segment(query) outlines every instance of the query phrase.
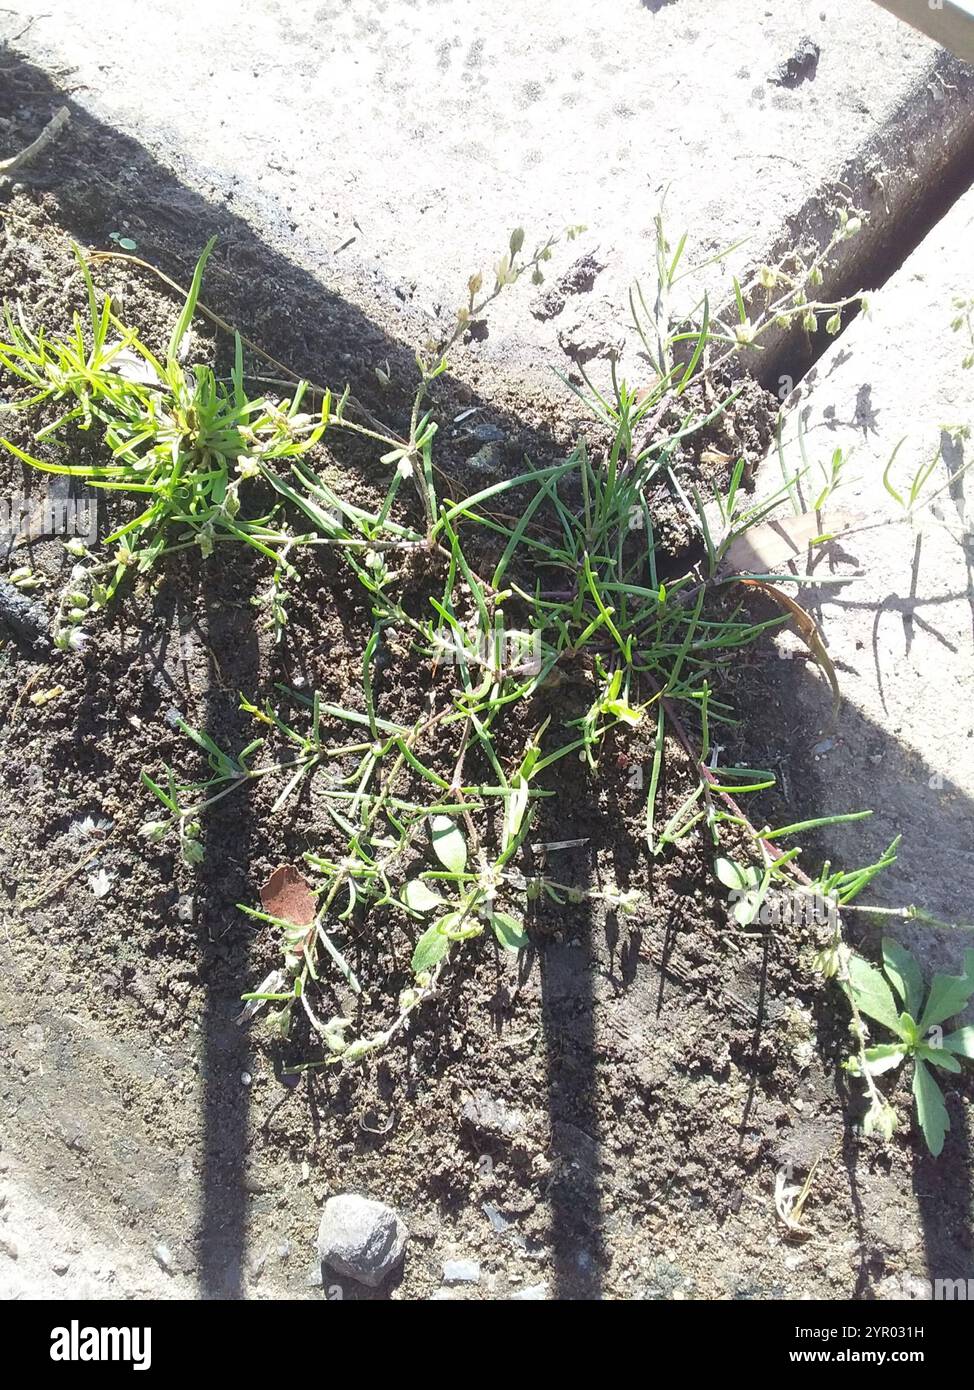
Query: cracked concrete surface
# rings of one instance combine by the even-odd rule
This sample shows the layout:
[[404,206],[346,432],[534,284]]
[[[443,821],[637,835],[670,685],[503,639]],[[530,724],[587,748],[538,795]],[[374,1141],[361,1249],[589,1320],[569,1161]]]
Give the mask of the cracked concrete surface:
[[[192,0],[160,0],[150,7],[105,0],[94,24],[87,0],[22,0],[19,20],[7,20],[24,55],[63,82],[79,105],[141,143],[194,189],[258,224],[270,243],[369,313],[391,300],[417,308],[432,323],[459,307],[469,275],[494,266],[515,226],[524,226],[529,246],[570,222],[588,225],[579,254],[595,253],[602,270],[553,317],[529,315],[522,295],[504,296],[492,311],[483,356],[540,384],[571,355],[596,360],[621,347],[629,371],[641,371],[626,309],[629,285],[653,265],[653,219],[664,193],[673,240],[689,227],[691,255],[701,261],[746,237],[734,261],[737,272],[783,245],[827,240],[837,204],[850,198],[873,215],[865,237],[844,247],[843,276],[855,279],[897,222],[902,230],[921,192],[943,178],[952,151],[974,128],[971,73],[930,41],[867,0],[809,0],[771,7],[753,0],[717,8],[708,0],[616,0],[610,18],[582,0],[528,0],[502,19],[491,0],[329,0],[313,6],[217,1],[207,5],[205,38]],[[151,258],[152,224],[128,229]],[[715,266],[707,275],[715,303],[728,284]]]
[[[974,484],[970,470],[974,454],[974,367],[962,365],[974,349],[961,301],[971,305],[970,247],[974,241],[974,192],[963,197],[893,277],[871,299],[869,315],[858,318],[808,373],[789,401],[782,441],[789,471],[801,466],[800,428],[811,472],[802,490],[806,508],[822,486],[836,449],[844,455],[843,482],[823,511],[825,529],[832,506],[857,517],[852,530],[826,549],[813,566],[818,575],[859,574],[847,584],[804,591],[819,618],[846,700],[835,734],[818,754],[801,751],[796,769],[819,813],[873,807],[872,821],[855,827],[856,859],[878,856],[896,834],[904,835],[898,863],[876,880],[870,897],[891,906],[915,903],[943,919],[974,922]],[[829,696],[822,683],[804,679],[784,682],[802,714],[797,727],[820,728],[827,722]],[[915,933],[915,943],[927,960],[956,967],[969,935],[940,936],[925,929]],[[910,520],[883,484],[883,473],[896,450],[888,481],[906,502],[917,473],[935,464]],[[779,460],[773,456],[759,471],[759,486],[768,494],[782,482]],[[830,833],[829,846],[839,863],[848,852],[849,830]]]

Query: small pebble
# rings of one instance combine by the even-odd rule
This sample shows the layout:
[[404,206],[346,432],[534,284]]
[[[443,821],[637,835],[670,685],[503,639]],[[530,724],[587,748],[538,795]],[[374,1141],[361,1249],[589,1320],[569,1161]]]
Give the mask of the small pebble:
[[489,1220],[491,1225],[496,1233],[503,1234],[511,1224],[494,1206],[489,1203],[484,1203],[482,1209]]
[[478,1261],[470,1259],[446,1260],[443,1265],[443,1279],[446,1284],[471,1283],[479,1283],[481,1276],[481,1267]]
[[347,1276],[371,1288],[377,1288],[401,1263],[409,1236],[408,1230],[396,1211],[387,1205],[356,1194],[342,1194],[328,1199],[324,1206],[318,1236],[318,1253],[322,1261],[338,1274]]
[[547,1283],[542,1283],[534,1285],[528,1286],[510,1295],[511,1301],[543,1301],[549,1299],[549,1291]]

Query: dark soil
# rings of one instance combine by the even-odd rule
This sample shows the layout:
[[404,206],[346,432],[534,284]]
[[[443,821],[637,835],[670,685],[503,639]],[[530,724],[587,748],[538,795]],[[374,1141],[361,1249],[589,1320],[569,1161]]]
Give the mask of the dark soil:
[[[313,1242],[324,1197],[356,1190],[396,1205],[413,1233],[403,1274],[385,1294],[428,1299],[440,1286],[444,1258],[479,1258],[483,1282],[457,1296],[504,1297],[540,1285],[557,1298],[867,1298],[936,1257],[937,1272],[963,1274],[972,1260],[969,1226],[957,1218],[956,1194],[970,1190],[967,1148],[952,1141],[936,1166],[921,1155],[902,1085],[894,1094],[902,1125],[889,1146],[854,1131],[861,1100],[838,1066],[848,1044],[842,999],[808,972],[811,939],[795,928],[764,936],[734,931],[701,841],[653,862],[642,839],[648,754],[640,740],[609,742],[597,778],[561,763],[536,839],[585,839],[583,848],[553,854],[562,880],[640,889],[644,905],[634,919],[573,907],[538,914],[523,958],[502,957],[484,937],[458,953],[445,987],[373,1066],[290,1075],[284,1067],[317,1054],[300,1029],[289,1046],[235,1024],[240,995],[280,960],[275,933],[240,914],[275,867],[337,846],[313,789],[272,818],[270,784],[221,802],[204,823],[206,859],[197,872],[137,836],[153,809],[140,769],[199,770],[194,748],[172,727],[173,710],[235,752],[254,735],[237,693],[262,701],[281,681],[360,708],[359,660],[372,625],[364,599],[330,558],[304,560],[285,643],[275,647],[250,599],[269,582],[263,560],[228,546],[211,559],[170,562],[128,592],[98,624],[83,656],[42,655],[11,634],[0,649],[0,838],[3,1157],[22,1168],[49,1209],[145,1257],[162,1241],[174,1292],[275,1297],[373,1296],[313,1269]],[[406,324],[375,325],[296,275],[221,209],[207,217],[156,169],[80,126],[0,208],[0,291],[53,332],[84,302],[68,238],[105,250],[121,226],[147,257],[182,279],[212,229],[224,231],[203,298],[282,360],[352,390],[371,410],[398,426],[409,403]],[[492,471],[563,456],[578,430],[574,398],[522,401],[513,382],[485,400],[473,344],[433,399],[444,425],[438,462],[459,493],[485,483],[478,442],[448,422],[475,403],[504,433]],[[411,935],[394,920],[378,936],[349,929],[343,943],[364,988],[363,1015],[388,1022],[408,975]],[[96,279],[152,343],[167,337],[176,302],[143,271],[109,262]],[[773,676],[754,661],[741,691],[766,683],[760,701],[741,711],[756,766],[769,746],[788,746],[787,710],[775,707]],[[817,1160],[803,1241],[790,1241],[774,1207],[775,1178],[784,1167],[799,1183]],[[384,472],[368,452],[321,450],[316,462],[349,493],[368,498]],[[718,450],[760,452],[771,418],[762,392],[748,390]],[[380,712],[394,717],[424,694],[421,677],[392,653],[379,686]],[[14,548],[6,570],[28,562],[51,580],[35,597],[49,604],[69,564],[58,541]],[[7,145],[25,144],[36,124],[26,89],[0,97]],[[668,745],[661,815],[671,814],[690,787],[684,754]],[[36,491],[41,480],[5,454],[0,460],[4,496]],[[964,1136],[970,1089],[947,1093],[957,1139]],[[806,810],[794,789],[763,812],[778,821]],[[369,367],[378,353],[393,360],[395,386],[384,390]],[[6,436],[31,448],[31,422],[6,415]],[[107,1274],[106,1291],[135,1296],[150,1285]],[[200,329],[196,350],[219,360],[227,346]],[[560,690],[544,712],[560,718],[575,697]],[[88,875],[103,868],[113,883],[96,899]],[[111,831],[78,832],[84,816],[111,821]],[[127,504],[102,511],[101,534]],[[690,541],[666,535],[672,553]]]

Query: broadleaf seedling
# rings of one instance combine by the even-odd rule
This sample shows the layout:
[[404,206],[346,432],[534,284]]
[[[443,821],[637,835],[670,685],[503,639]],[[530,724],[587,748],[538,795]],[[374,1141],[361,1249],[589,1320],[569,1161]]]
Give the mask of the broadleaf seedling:
[[[849,953],[846,985],[859,1013],[869,1017],[895,1036],[896,1042],[865,1045],[844,1064],[852,1074],[866,1075],[870,1083],[877,1077],[895,1069],[908,1060],[913,1062],[912,1087],[917,1117],[928,1148],[935,1157],[941,1153],[950,1122],[943,1094],[930,1068],[957,1074],[961,1069],[959,1058],[974,1060],[974,1027],[964,1026],[944,1035],[941,1025],[961,1012],[974,994],[974,950],[966,950],[962,975],[935,974],[925,992],[922,972],[912,953],[891,938],[884,938],[882,972],[858,955]],[[891,1108],[872,1086],[870,1106],[864,1120],[864,1132],[878,1131],[889,1138],[895,1121]]]

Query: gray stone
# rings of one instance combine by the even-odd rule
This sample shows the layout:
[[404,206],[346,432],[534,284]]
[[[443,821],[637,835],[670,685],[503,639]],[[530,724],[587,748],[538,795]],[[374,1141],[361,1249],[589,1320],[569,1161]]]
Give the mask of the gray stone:
[[395,1211],[387,1205],[356,1194],[343,1194],[327,1200],[323,1211],[318,1236],[318,1252],[322,1262],[339,1274],[347,1276],[371,1288],[378,1287],[402,1260],[409,1234],[407,1227]]
[[443,1278],[446,1284],[473,1283],[480,1283],[481,1267],[478,1261],[470,1259],[455,1259],[445,1261],[443,1265]]
[[512,1223],[495,1207],[492,1204],[484,1203],[482,1209],[487,1216],[494,1231],[498,1234],[504,1234]]
[[534,1285],[528,1286],[510,1295],[510,1301],[544,1301],[550,1298],[549,1287],[547,1283],[541,1283]]
[[486,422],[475,425],[465,431],[467,435],[481,444],[499,443],[505,439],[504,431],[492,423]]

